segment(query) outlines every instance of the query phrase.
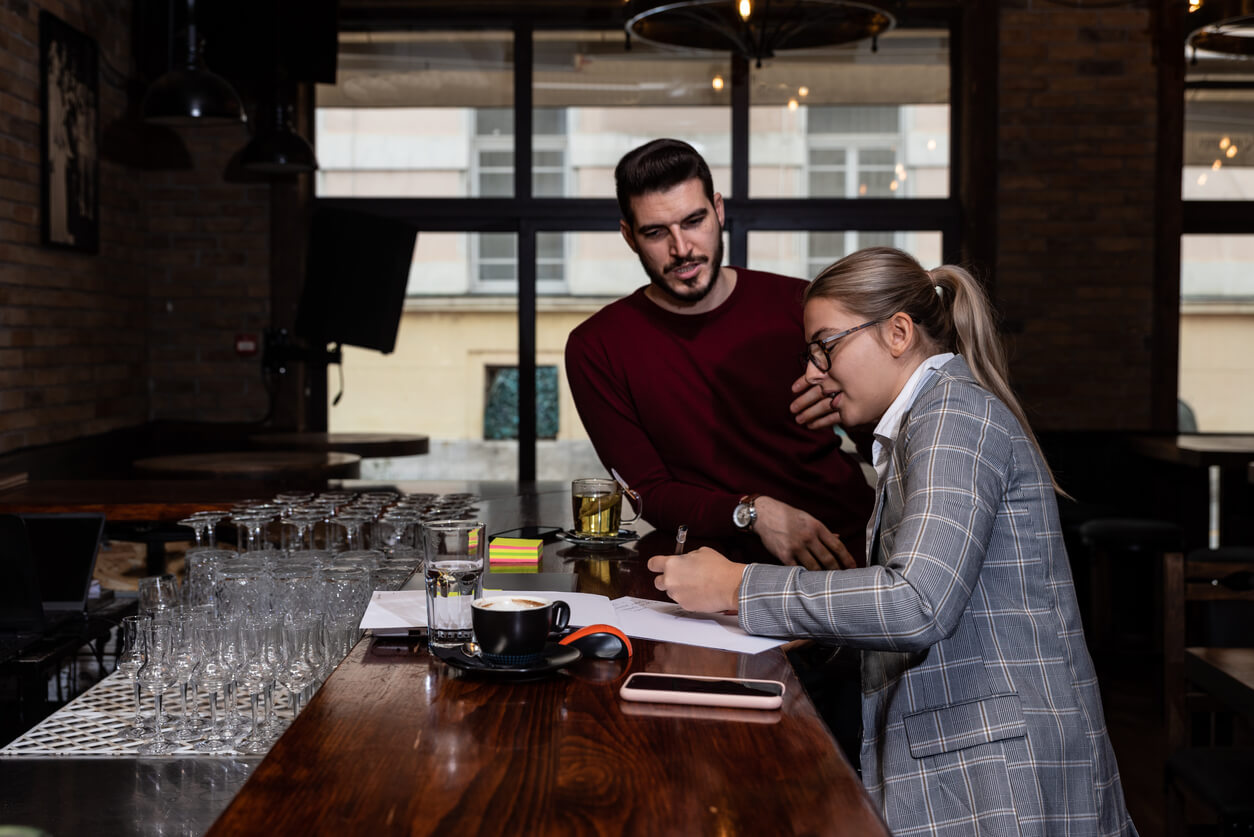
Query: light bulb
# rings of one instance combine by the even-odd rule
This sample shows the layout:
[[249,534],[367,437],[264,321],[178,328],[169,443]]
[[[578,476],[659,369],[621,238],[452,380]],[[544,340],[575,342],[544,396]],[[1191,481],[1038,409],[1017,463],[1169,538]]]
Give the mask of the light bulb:
[[788,109],[791,111],[795,111],[798,109],[799,105],[795,98],[790,98],[787,104]]
[[715,75],[712,80],[712,88],[716,91],[721,91],[724,86],[724,78],[720,75]]
[[1238,151],[1237,146],[1231,144],[1227,149],[1225,153],[1228,158],[1232,158],[1236,155]]
[[741,18],[746,21],[748,20],[752,12],[751,0],[739,0],[738,11]]
[[1222,160],[1216,159],[1212,164],[1211,169],[1217,171],[1222,167]]
[[802,86],[798,88],[798,95],[803,98],[809,95],[809,90],[807,86]]
[[1231,143],[1231,140],[1229,136],[1224,136],[1219,142],[1219,146],[1221,149],[1227,149]]

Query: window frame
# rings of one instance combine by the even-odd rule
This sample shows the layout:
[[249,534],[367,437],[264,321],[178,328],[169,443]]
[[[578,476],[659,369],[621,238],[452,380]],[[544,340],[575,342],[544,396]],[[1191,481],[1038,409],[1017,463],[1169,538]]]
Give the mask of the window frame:
[[[600,20],[543,15],[488,19],[432,18],[429,12],[405,16],[369,14],[341,15],[341,29],[361,31],[407,29],[450,30],[513,28],[514,36],[514,194],[512,198],[314,198],[317,205],[351,207],[406,220],[420,232],[516,232],[518,247],[517,309],[518,313],[519,423],[518,480],[531,482],[536,476],[535,376],[537,294],[543,289],[537,281],[536,235],[541,232],[602,232],[619,228],[619,212],[614,198],[551,198],[532,195],[532,150],[544,144],[532,132],[534,47],[533,34],[537,28],[622,29],[613,13]],[[749,231],[941,231],[945,261],[958,261],[963,248],[963,212],[960,197],[962,149],[963,68],[959,37],[961,9],[948,9],[900,23],[950,31],[949,198],[754,198],[749,195],[749,123],[751,74],[745,58],[731,58],[731,175],[725,203],[729,264],[745,264]]]

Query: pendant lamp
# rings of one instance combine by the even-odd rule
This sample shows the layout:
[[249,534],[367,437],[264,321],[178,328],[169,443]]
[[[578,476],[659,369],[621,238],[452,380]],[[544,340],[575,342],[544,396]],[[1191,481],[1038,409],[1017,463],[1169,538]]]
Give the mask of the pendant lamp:
[[197,33],[195,14],[195,0],[187,0],[187,52],[183,65],[174,67],[155,81],[147,92],[143,104],[143,118],[149,122],[166,125],[237,124],[247,119],[240,97],[229,82],[206,68],[203,57],[203,45]]

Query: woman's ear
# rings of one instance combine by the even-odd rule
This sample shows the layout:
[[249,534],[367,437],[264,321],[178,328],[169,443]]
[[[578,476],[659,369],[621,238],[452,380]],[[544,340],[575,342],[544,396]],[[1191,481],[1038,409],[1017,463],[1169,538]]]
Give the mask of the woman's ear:
[[897,312],[885,323],[887,344],[893,358],[903,357],[915,346],[916,331],[914,322],[909,315],[903,312]]

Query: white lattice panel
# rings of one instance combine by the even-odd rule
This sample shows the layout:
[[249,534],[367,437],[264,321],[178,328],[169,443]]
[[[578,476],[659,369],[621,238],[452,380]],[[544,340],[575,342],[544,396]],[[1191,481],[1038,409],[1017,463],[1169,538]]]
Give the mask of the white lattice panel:
[[[119,738],[121,731],[132,723],[134,716],[133,687],[130,679],[122,674],[113,673],[2,749],[0,756],[68,756],[135,757],[144,741]],[[242,755],[232,750],[209,754],[194,750],[195,741],[177,741],[177,749],[158,757],[204,756],[224,756],[238,758]],[[292,715],[287,693],[281,688],[275,690],[275,712],[280,720],[289,721]],[[177,717],[181,707],[179,691],[172,690],[163,695],[163,712]],[[142,712],[150,724],[154,709],[152,694],[143,689]],[[250,718],[250,704],[246,693],[237,699],[237,711]],[[208,699],[202,694],[199,701],[202,716],[208,717]],[[167,738],[173,738],[173,722],[165,726]]]

